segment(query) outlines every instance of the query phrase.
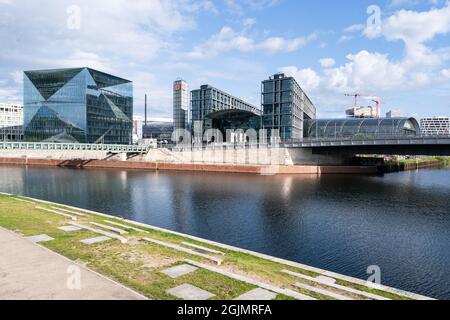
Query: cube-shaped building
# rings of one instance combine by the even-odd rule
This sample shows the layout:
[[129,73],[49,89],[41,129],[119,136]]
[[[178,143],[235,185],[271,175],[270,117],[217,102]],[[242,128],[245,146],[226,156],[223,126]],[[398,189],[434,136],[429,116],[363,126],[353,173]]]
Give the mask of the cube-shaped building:
[[24,71],[24,128],[26,141],[123,144],[132,144],[133,110],[133,85],[131,81],[88,68],[73,68],[71,69],[64,69],[29,71]]

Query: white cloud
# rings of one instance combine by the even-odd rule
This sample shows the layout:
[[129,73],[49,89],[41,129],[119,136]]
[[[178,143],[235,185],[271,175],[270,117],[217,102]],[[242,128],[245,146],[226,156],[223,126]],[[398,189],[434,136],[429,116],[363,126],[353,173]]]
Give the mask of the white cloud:
[[[293,67],[289,67],[299,80],[302,76],[309,79],[310,86],[314,88],[314,84],[320,84],[317,88],[321,92],[328,92],[365,91],[386,92],[396,90],[411,90],[424,87],[442,81],[450,76],[450,69],[443,69],[442,67],[446,61],[450,59],[450,48],[442,48],[434,50],[424,44],[440,35],[444,35],[450,33],[450,2],[444,7],[423,12],[400,10],[384,20],[381,34],[389,41],[401,40],[405,46],[405,53],[402,58],[395,60],[391,59],[388,54],[363,50],[346,56],[347,62],[342,65],[333,67],[334,61],[323,59],[319,60],[323,69],[321,73],[307,71],[302,74]],[[346,29],[352,31],[362,28],[356,25]],[[350,37],[346,35],[342,37]]]
[[256,19],[254,18],[247,18],[243,20],[242,23],[243,26],[248,27],[253,25],[256,24]]
[[262,10],[273,6],[279,3],[281,1],[279,0],[224,0],[225,5],[227,6],[228,10],[235,14],[242,15],[244,14],[245,9],[256,10]]
[[[8,82],[2,85],[2,101],[8,100],[21,101],[21,85],[17,80],[19,76],[15,74],[13,79],[7,76],[13,72],[31,69],[74,67],[87,66],[134,80],[136,101],[140,103],[144,88],[148,83],[139,84],[139,81],[148,81],[142,77],[133,78],[133,70],[145,70],[151,75],[152,71],[150,65],[163,54],[167,55],[174,51],[183,32],[196,28],[197,16],[200,12],[214,13],[216,9],[211,0],[136,0],[132,1],[122,0],[101,0],[95,1],[85,0],[73,1],[69,0],[55,1],[48,0],[34,1],[17,0],[5,6],[5,0],[0,0],[2,5],[0,12],[0,41],[3,45],[0,55],[0,80],[4,79]],[[69,17],[67,8],[75,3],[80,9],[80,29],[69,29],[66,24]],[[171,98],[162,94],[158,102],[159,106],[170,105]]]
[[349,33],[357,32],[360,31],[362,31],[367,27],[363,24],[355,24],[348,27],[344,30],[344,32]]
[[320,63],[322,67],[327,68],[334,66],[336,63],[334,59],[332,58],[322,58],[324,59],[320,59],[319,62]]
[[231,27],[225,26],[220,31],[220,32],[212,36],[204,43],[195,47],[191,52],[187,53],[187,57],[193,59],[205,59],[214,57],[221,53],[236,50],[242,52],[251,52],[256,50],[260,50],[264,53],[271,54],[282,52],[293,52],[304,46],[309,42],[314,40],[317,38],[317,34],[312,34],[306,37],[301,37],[290,39],[286,39],[282,37],[271,37],[258,42],[242,33],[235,32]]
[[338,40],[338,43],[341,43],[349,41],[354,38],[351,36],[346,35],[342,35]]
[[279,69],[279,71],[285,73],[286,75],[294,77],[299,84],[307,91],[316,89],[319,85],[321,80],[317,73],[313,70],[309,68],[303,69],[299,69],[293,65],[288,67],[284,67]]

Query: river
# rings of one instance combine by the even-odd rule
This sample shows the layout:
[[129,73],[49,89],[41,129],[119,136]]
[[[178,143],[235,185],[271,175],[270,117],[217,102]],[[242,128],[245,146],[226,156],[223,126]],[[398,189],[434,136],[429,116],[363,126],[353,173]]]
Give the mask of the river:
[[395,173],[382,176],[350,175],[307,175],[261,176],[248,174],[227,174],[180,172],[164,172],[99,169],[69,169],[38,167],[0,166],[0,191],[24,195],[71,205],[114,215],[299,262],[309,265],[364,279],[368,278],[367,267],[380,266],[382,283],[391,286],[438,298],[450,299],[450,169],[435,169]]

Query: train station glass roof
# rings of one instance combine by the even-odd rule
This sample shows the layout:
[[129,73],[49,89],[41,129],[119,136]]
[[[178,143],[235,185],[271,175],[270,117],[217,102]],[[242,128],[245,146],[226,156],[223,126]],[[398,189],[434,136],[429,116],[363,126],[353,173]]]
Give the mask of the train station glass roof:
[[309,138],[373,138],[394,137],[398,136],[402,137],[407,136],[416,136],[420,134],[420,126],[416,119],[412,118],[347,118],[345,119],[318,119],[308,120],[308,121],[305,127],[305,136]]

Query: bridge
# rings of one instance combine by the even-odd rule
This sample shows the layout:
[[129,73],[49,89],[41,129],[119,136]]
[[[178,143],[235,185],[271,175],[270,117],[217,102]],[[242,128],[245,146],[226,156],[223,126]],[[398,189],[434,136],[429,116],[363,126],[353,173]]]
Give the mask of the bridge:
[[287,148],[307,148],[312,149],[313,154],[322,154],[326,155],[341,154],[367,154],[390,155],[419,155],[442,156],[450,156],[450,136],[413,136],[409,137],[398,137],[376,138],[367,139],[349,138],[330,138],[308,139],[284,141],[283,146]]
[[112,153],[132,153],[136,154],[143,153],[148,153],[149,149],[149,146],[127,145],[105,144],[93,144],[71,143],[60,143],[38,142],[0,142],[0,150],[34,150],[57,151],[106,151]]

